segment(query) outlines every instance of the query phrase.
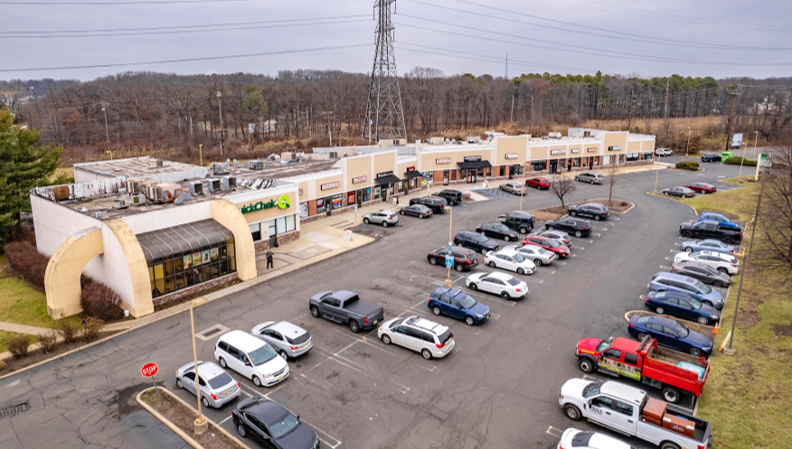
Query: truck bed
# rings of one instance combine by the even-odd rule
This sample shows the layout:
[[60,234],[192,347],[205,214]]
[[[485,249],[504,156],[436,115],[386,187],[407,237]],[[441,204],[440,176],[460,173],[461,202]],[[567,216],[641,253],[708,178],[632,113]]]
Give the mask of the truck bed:
[[349,304],[344,304],[343,309],[361,316],[366,317],[372,318],[382,313],[382,309],[380,306],[364,300],[363,299],[359,299]]
[[[674,351],[668,351],[657,348],[650,348],[645,354],[644,364],[642,371],[643,376],[647,377],[692,393],[699,397],[708,377],[709,371],[709,364],[705,361],[702,363],[700,359],[692,356]],[[700,367],[704,369],[704,374],[700,380],[697,373],[677,366],[681,362],[685,362]]]
[[[705,444],[710,437],[711,429],[710,423],[682,412],[677,411],[669,407],[665,413],[675,415],[694,422],[695,426],[694,436],[692,440],[697,444]],[[681,434],[646,421],[641,417],[638,423],[637,433],[640,438],[643,433],[644,436],[651,435],[671,435],[676,436],[672,441],[681,442],[690,441],[692,439]],[[666,438],[652,439],[643,438],[657,444]],[[644,427],[643,432],[640,428]]]

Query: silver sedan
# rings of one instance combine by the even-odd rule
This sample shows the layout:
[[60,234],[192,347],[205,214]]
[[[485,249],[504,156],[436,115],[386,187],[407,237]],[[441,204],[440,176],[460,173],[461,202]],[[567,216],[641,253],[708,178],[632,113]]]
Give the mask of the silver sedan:
[[519,247],[515,245],[511,245],[504,248],[513,250],[520,254],[525,258],[533,261],[536,266],[549,265],[559,257],[556,254],[538,246],[532,245],[528,245]]
[[310,351],[313,346],[312,338],[308,332],[300,327],[285,321],[278,322],[270,321],[259,324],[250,331],[253,335],[263,340],[272,345],[279,354],[285,360],[298,357]]
[[[197,361],[198,368],[201,398],[201,401],[204,407],[213,407],[218,408],[241,395],[241,385],[219,366],[212,362]],[[176,372],[176,384],[178,388],[187,390],[196,396],[197,393],[195,377],[195,364],[191,362],[179,368]]]
[[511,193],[515,195],[524,195],[526,192],[526,187],[518,183],[506,183],[499,186],[500,190]]

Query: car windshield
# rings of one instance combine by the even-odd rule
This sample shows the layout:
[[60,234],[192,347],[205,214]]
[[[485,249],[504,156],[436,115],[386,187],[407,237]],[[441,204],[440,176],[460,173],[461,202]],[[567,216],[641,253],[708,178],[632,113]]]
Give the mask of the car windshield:
[[601,341],[597,346],[595,350],[597,353],[604,351],[610,347],[610,341]]
[[287,336],[286,338],[291,344],[296,345],[302,344],[306,342],[310,339],[310,333],[306,332],[296,337],[292,338],[291,338]]
[[498,224],[497,224],[493,226],[493,229],[503,232],[508,232],[509,230],[509,228],[504,225]]
[[586,398],[596,395],[600,393],[600,388],[602,384],[601,382],[592,382],[583,389],[583,396]]
[[520,262],[522,262],[526,260],[522,255],[518,254],[515,254],[512,256],[515,261],[519,263]]
[[696,310],[697,310],[701,309],[702,305],[703,304],[694,298],[690,297],[688,300],[691,306]]
[[478,303],[471,296],[464,294],[456,297],[456,298],[467,310],[473,307]]
[[268,424],[274,438],[278,439],[290,433],[296,429],[300,424],[296,417],[288,413],[280,418],[277,422]]
[[257,366],[261,365],[273,359],[277,354],[273,348],[269,345],[266,345],[249,353],[248,355],[253,366]]
[[550,254],[550,251],[546,250],[543,248],[538,248],[538,253],[542,255],[546,255]]
[[219,375],[209,380],[209,385],[215,390],[219,389],[232,382],[234,380],[226,373],[224,372]]
[[682,325],[678,323],[675,323],[674,329],[677,335],[683,338],[688,336],[690,332],[689,330]]
[[400,318],[395,320],[391,323],[390,328],[392,329],[396,327],[401,324],[404,320],[403,318]]

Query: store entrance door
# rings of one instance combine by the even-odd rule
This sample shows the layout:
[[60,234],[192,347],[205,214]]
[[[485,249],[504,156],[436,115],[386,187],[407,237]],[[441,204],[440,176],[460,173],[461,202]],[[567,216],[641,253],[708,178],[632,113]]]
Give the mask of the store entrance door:
[[551,160],[550,163],[550,170],[549,170],[551,174],[557,173],[558,162],[555,160]]

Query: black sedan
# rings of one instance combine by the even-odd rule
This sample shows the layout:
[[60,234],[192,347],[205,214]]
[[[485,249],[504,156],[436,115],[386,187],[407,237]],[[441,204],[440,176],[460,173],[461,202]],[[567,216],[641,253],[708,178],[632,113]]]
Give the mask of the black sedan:
[[685,293],[673,291],[649,291],[645,301],[645,306],[659,314],[664,314],[697,322],[700,324],[707,325],[717,323],[720,318],[720,313],[716,308],[702,303],[696,299],[690,296]]
[[485,253],[491,251],[496,251],[500,248],[498,243],[475,232],[469,231],[461,231],[454,236],[453,243],[455,245],[464,247]]
[[249,398],[240,402],[238,407],[232,411],[233,422],[242,438],[249,437],[267,448],[288,449],[315,449],[319,447],[319,439],[314,431],[300,422],[299,416],[295,416],[279,405],[275,403],[262,398]]
[[672,272],[695,278],[706,284],[710,284],[716,287],[727,287],[732,284],[732,280],[731,276],[701,262],[691,261],[682,261],[673,264]]
[[662,189],[661,193],[665,195],[669,195],[681,197],[686,198],[694,197],[695,195],[694,191],[686,187],[680,186],[675,186],[677,187]]
[[593,218],[597,221],[607,219],[609,215],[609,210],[607,206],[597,203],[585,203],[587,204],[575,205],[571,205],[568,209],[569,215],[574,217],[577,216],[589,217]]
[[421,219],[432,217],[433,213],[432,209],[422,204],[414,204],[402,208],[399,212],[401,215],[405,215],[417,217]]
[[703,153],[701,157],[701,161],[704,162],[720,162],[721,160],[721,156],[716,153]]
[[490,223],[478,224],[475,231],[488,237],[502,239],[506,241],[515,241],[521,238],[519,234],[500,222],[492,222]]
[[590,235],[592,231],[592,227],[590,221],[578,218],[570,218],[569,217],[556,220],[548,220],[545,224],[546,229],[551,230],[555,229],[564,231],[579,238]]

